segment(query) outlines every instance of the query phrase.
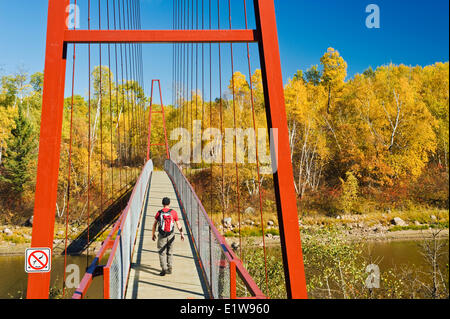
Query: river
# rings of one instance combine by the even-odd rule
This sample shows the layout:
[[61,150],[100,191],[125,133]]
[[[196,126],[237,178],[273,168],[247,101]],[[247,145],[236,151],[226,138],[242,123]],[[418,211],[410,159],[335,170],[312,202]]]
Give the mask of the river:
[[[397,267],[404,266],[421,268],[426,267],[426,262],[421,254],[421,250],[419,246],[420,241],[388,241],[384,242],[373,242],[367,243],[366,255],[371,254],[373,260],[377,260],[378,265],[382,271]],[[27,276],[24,270],[24,256],[0,256],[0,299],[19,298],[25,298],[26,294]],[[54,256],[52,262],[51,286],[62,290],[62,283],[64,263],[64,256]],[[88,298],[102,298],[103,294],[102,285],[103,285],[102,276],[95,278],[89,290]],[[79,256],[77,257],[69,256],[67,260],[67,264],[76,264],[80,269],[81,277],[86,269],[87,261],[86,256]],[[448,252],[448,240],[446,240],[446,249],[447,253],[441,262],[445,265],[448,264],[449,257]],[[68,289],[66,293],[66,298],[71,297],[74,289]]]

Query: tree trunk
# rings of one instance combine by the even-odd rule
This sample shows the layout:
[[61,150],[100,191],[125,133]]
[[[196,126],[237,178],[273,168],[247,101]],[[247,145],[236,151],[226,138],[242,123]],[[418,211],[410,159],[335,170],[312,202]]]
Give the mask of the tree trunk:
[[331,112],[331,100],[332,96],[331,91],[331,83],[329,86],[328,98],[327,111],[328,114],[332,113]]

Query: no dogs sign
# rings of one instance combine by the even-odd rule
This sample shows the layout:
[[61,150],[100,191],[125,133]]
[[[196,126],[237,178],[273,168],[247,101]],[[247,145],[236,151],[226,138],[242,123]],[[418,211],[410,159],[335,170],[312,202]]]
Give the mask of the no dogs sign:
[[51,270],[51,248],[30,248],[26,249],[25,260],[25,271],[28,273],[45,273]]

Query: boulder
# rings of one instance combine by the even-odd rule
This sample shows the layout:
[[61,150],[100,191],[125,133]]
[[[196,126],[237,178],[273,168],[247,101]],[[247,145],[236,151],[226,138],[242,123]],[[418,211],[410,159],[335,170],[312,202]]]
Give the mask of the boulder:
[[9,228],[5,228],[3,231],[4,234],[8,236],[14,235],[13,234],[13,233]]
[[25,227],[32,227],[33,223],[33,217],[35,216],[31,216],[24,224]]
[[249,208],[245,209],[244,214],[249,215],[253,214],[255,213],[255,209],[252,207],[247,207]]
[[225,227],[230,227],[232,223],[232,218],[230,217],[225,218],[223,219],[223,223]]
[[245,224],[250,225],[254,225],[255,223],[251,220],[247,220],[246,219]]
[[274,226],[274,222],[271,220],[269,220],[267,224],[269,226]]
[[391,220],[391,224],[397,226],[407,226],[407,223],[400,218],[399,217],[395,217],[395,218]]

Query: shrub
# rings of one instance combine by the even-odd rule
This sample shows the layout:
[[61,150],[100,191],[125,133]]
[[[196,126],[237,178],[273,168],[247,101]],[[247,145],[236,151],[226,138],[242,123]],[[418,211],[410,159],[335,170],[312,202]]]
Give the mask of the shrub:
[[357,203],[359,190],[358,182],[357,178],[350,171],[346,173],[346,180],[340,179],[342,186],[342,191],[341,195],[339,199],[340,207],[344,213],[348,214],[349,213],[354,212],[355,204]]

